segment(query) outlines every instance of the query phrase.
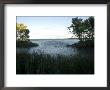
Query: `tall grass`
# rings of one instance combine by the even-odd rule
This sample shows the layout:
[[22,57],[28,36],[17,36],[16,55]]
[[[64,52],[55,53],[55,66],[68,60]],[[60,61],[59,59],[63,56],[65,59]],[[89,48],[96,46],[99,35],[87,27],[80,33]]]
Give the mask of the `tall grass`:
[[37,43],[33,43],[30,41],[16,41],[16,47],[25,48],[29,48],[34,47],[39,45]]
[[94,40],[87,40],[85,41],[80,41],[71,45],[66,45],[69,46],[70,46],[78,48],[86,48],[90,47],[94,48]]
[[35,52],[36,53],[31,54],[25,51],[26,52],[18,53],[16,55],[16,73],[19,74],[94,74],[94,60],[89,58],[89,60],[87,57],[83,57],[79,55],[69,57],[61,55],[59,55],[56,57],[52,57],[51,55],[45,54],[43,53],[39,54]]

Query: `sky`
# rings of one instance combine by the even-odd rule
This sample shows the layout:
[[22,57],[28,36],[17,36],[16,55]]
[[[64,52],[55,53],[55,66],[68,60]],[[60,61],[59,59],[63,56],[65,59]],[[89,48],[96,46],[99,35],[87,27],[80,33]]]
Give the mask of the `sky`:
[[[27,27],[28,30],[29,28],[30,34],[29,32],[30,39],[58,39],[71,38],[73,34],[69,32],[70,31],[66,28],[69,27],[72,23],[72,18],[74,18],[74,16],[17,16],[16,21],[17,19],[17,23],[22,23],[26,25]],[[85,19],[89,18],[87,16],[85,17],[78,17],[84,19]]]

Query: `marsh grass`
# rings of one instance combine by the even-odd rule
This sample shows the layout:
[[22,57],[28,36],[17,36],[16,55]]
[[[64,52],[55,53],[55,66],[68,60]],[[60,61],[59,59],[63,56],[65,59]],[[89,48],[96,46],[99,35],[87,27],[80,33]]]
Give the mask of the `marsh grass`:
[[31,54],[25,51],[21,53],[17,53],[16,56],[16,73],[19,74],[94,74],[94,61],[93,59],[89,59],[85,57],[83,57],[79,55],[67,57],[68,56],[59,55],[56,57],[52,57],[51,55],[45,54],[43,53],[39,54],[35,52],[36,53]]
[[37,43],[33,43],[30,41],[16,41],[16,47],[25,48],[29,48],[34,47],[39,45]]
[[75,43],[71,45],[66,45],[69,46],[79,48],[89,48],[87,47],[92,48],[94,48],[94,40],[87,40],[85,41],[80,41],[77,43]]

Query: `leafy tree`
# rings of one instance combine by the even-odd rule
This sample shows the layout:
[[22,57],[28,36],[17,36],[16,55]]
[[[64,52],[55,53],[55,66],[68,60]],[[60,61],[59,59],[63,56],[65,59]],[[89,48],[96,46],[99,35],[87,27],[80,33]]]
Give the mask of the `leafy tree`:
[[84,29],[83,28],[83,22],[81,18],[80,20],[77,16],[77,18],[72,18],[72,23],[70,27],[68,27],[69,30],[72,30],[70,28],[72,28],[72,29],[73,30],[69,32],[71,32],[77,37],[81,40],[82,40],[82,33]]
[[89,17],[89,18],[84,21],[86,22],[84,22],[87,30],[86,34],[87,32],[87,38],[92,39],[90,40],[94,40],[94,17]]
[[17,41],[29,41],[29,29],[27,29],[27,26],[23,24],[20,23],[19,25],[17,22],[16,27],[16,37]]
[[94,40],[94,17],[89,17],[88,19],[84,20],[80,18],[76,17],[77,18],[72,18],[72,22],[71,26],[68,27],[68,28],[70,31],[71,32],[77,37],[79,37],[77,38],[81,41],[85,41],[89,39],[90,40]]

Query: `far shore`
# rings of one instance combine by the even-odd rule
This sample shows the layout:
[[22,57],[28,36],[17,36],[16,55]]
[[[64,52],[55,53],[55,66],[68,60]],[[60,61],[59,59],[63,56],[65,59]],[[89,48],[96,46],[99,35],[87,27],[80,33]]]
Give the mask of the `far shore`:
[[35,38],[37,39],[29,39],[32,40],[56,40],[60,39],[58,40],[69,39],[79,39],[77,38],[58,38],[52,39],[48,38],[44,39],[37,38],[39,39]]

